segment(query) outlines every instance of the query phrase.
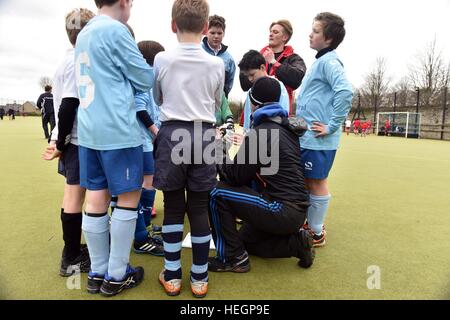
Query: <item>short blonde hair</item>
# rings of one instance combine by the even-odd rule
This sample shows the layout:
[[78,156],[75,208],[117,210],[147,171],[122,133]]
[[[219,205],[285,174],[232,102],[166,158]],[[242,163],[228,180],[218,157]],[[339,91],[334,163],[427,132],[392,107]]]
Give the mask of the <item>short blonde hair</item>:
[[80,32],[86,25],[95,15],[94,13],[87,9],[83,8],[76,8],[66,15],[65,21],[66,25],[66,31],[70,41],[72,45],[75,45],[77,37]]
[[285,20],[284,19],[272,23],[270,26],[269,31],[275,25],[280,25],[284,30],[285,35],[289,36],[288,37],[288,41],[287,39],[286,44],[291,38],[293,34],[293,28],[290,22],[291,21]]
[[209,6],[206,0],[176,0],[173,5],[172,10],[172,18],[175,22],[179,31],[184,32],[201,33],[205,25],[208,21],[209,11]]

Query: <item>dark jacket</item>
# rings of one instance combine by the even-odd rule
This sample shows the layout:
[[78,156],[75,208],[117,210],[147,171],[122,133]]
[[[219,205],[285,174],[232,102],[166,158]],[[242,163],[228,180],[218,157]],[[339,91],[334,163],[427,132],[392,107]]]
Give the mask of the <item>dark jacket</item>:
[[52,93],[48,92],[44,92],[46,93],[41,94],[37,101],[36,105],[39,109],[43,110],[42,113],[43,115],[50,114],[54,114],[53,97]]
[[[253,115],[254,126],[245,137],[244,141],[232,163],[231,160],[222,165],[218,169],[221,180],[226,182],[233,186],[252,186],[267,199],[292,202],[303,205],[308,202],[308,194],[305,188],[304,178],[300,163],[300,153],[299,136],[304,132],[304,128],[299,128],[298,124],[292,125],[287,117],[287,113],[278,103],[272,103],[264,106],[255,111]],[[270,174],[263,174],[270,166],[279,169]]]
[[[285,46],[284,50],[280,53],[275,53],[275,59],[281,64],[277,67],[271,64],[266,64],[267,71],[270,76],[274,76],[282,82],[285,86],[288,92],[290,101],[290,115],[292,115],[293,91],[300,87],[303,78],[306,72],[306,66],[303,59],[299,55],[295,54],[293,48],[290,46]],[[269,47],[267,46],[260,50],[261,54]]]

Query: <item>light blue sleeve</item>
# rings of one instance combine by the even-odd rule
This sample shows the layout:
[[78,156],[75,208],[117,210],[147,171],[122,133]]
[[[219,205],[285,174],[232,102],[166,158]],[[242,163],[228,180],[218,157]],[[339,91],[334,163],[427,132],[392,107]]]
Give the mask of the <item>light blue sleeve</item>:
[[134,88],[136,92],[145,92],[153,86],[154,78],[153,70],[147,63],[140,52],[135,41],[134,40],[126,29],[121,29],[113,35],[117,38],[111,40],[115,47],[112,48],[112,56],[115,63]]
[[225,87],[226,91],[230,92],[233,86],[235,76],[236,68],[234,60],[230,57],[229,64],[229,75],[225,84]]
[[250,128],[250,121],[251,109],[249,95],[248,93],[247,96],[244,106],[244,124],[243,126],[244,130],[249,130]]
[[343,67],[340,61],[336,59],[333,59],[326,62],[323,70],[326,79],[330,85],[334,93],[334,96],[332,101],[333,111],[328,124],[328,133],[330,134],[335,132],[340,129],[341,125],[346,118],[350,110],[353,96],[353,91],[351,85],[346,77]]
[[163,102],[163,97],[161,89],[161,84],[158,80],[160,67],[160,53],[159,53],[155,56],[153,68],[154,68],[154,75],[155,79],[154,84],[152,90],[153,100],[157,106],[161,106]]
[[148,94],[140,92],[135,95],[135,98],[136,112],[143,111],[147,111],[147,106],[150,102],[150,98]]
[[159,108],[154,101],[153,98],[152,93],[150,96],[149,106],[148,111],[149,109],[149,113],[155,125],[160,129],[161,123],[159,119],[159,112],[160,114]]
[[289,115],[290,109],[290,102],[288,93],[284,85],[280,82],[281,92],[279,103],[283,108],[283,109],[287,111],[288,115]]

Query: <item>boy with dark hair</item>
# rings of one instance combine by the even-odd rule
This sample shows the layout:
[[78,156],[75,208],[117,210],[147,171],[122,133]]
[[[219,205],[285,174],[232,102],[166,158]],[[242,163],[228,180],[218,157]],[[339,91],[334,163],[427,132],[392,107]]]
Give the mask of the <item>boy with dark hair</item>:
[[[240,72],[247,77],[249,81],[253,84],[259,78],[268,76],[266,66],[266,62],[262,54],[255,50],[251,50],[244,54],[242,59],[239,63]],[[246,101],[244,105],[243,114],[243,124],[244,132],[249,130],[251,126],[251,107],[250,98],[248,94]],[[289,98],[288,93],[284,85],[281,81],[277,80],[280,84],[281,90],[281,94],[279,100],[280,105],[289,113]]]
[[[159,110],[153,99],[152,91],[151,89],[146,92],[136,94],[135,99],[137,115],[143,141],[143,165],[144,181],[143,181],[137,221],[136,226],[134,244],[134,251],[137,253],[148,253],[157,256],[164,256],[164,250],[161,239],[156,237],[156,233],[161,233],[161,228],[151,223],[151,214],[154,203],[156,191],[153,186],[154,167],[153,142],[158,132],[160,124],[159,119]],[[144,58],[150,66],[153,66],[155,55],[160,52],[164,51],[164,47],[156,41],[142,41],[138,43],[138,47]]]
[[296,116],[305,120],[308,125],[308,130],[300,140],[301,150],[301,162],[304,169],[305,180],[310,193],[310,205],[307,215],[308,224],[305,229],[309,228],[313,235],[314,247],[324,246],[326,233],[323,225],[331,196],[328,189],[327,177],[332,166],[339,143],[341,132],[340,128],[344,120],[350,111],[353,94],[352,87],[345,74],[343,64],[338,57],[335,50],[343,40],[345,33],[344,22],[342,18],[332,13],[324,12],[317,15],[314,20],[310,37],[310,47],[317,51],[316,60],[301,85],[297,101],[297,107]]
[[206,36],[202,39],[202,46],[205,51],[212,55],[219,57],[223,60],[225,68],[225,75],[224,92],[226,97],[228,98],[229,93],[232,89],[235,75],[236,67],[235,63],[231,54],[227,51],[229,47],[222,43],[225,33],[226,25],[225,20],[222,16],[214,15],[209,17],[208,31]]
[[45,139],[50,140],[50,135],[48,130],[48,126],[50,123],[50,134],[55,127],[55,123],[54,108],[53,101],[52,86],[46,85],[44,89],[46,91],[40,95],[38,99],[36,104],[37,108],[41,110],[42,116],[42,125],[45,137]]
[[65,18],[66,31],[72,48],[67,50],[64,61],[57,70],[53,79],[54,87],[54,103],[56,116],[56,125],[51,134],[50,143],[43,155],[44,160],[52,160],[59,157],[58,172],[66,178],[63,201],[61,209],[61,219],[64,243],[61,261],[60,270],[60,276],[71,276],[75,271],[88,272],[90,267],[90,261],[87,248],[81,245],[82,208],[86,190],[80,186],[80,182],[78,152],[77,121],[76,117],[79,104],[75,73],[74,60],[75,44],[79,33],[95,15],[89,10],[81,8],[72,10]]
[[[299,123],[293,123],[288,120],[288,113],[278,102],[282,89],[278,80],[268,77],[260,77],[254,84],[249,93],[253,114],[252,128],[245,138],[244,142],[233,161],[225,159],[219,170],[221,181],[211,193],[210,208],[210,216],[217,256],[209,258],[209,271],[224,272],[228,271],[242,273],[250,270],[250,263],[248,253],[267,258],[296,257],[300,259],[298,264],[304,268],[310,267],[314,259],[314,252],[312,248],[312,237],[308,232],[300,229],[305,220],[308,203],[308,197],[300,164],[299,136],[305,131]],[[243,225],[238,232],[234,218],[243,219]],[[262,154],[260,150],[266,150],[267,154]],[[255,185],[253,190],[248,185]],[[264,158],[270,155],[270,159]]]
[[[99,11],[78,36],[75,53],[77,82],[81,108],[78,113],[78,126],[80,169],[80,184],[87,189],[85,213],[83,217],[82,228],[89,250],[91,262],[91,270],[88,276],[88,293],[101,293],[106,296],[113,296],[125,289],[133,288],[142,282],[144,271],[142,267],[133,268],[129,264],[129,257],[135,229],[143,174],[142,140],[136,116],[134,97],[135,92],[144,92],[152,86],[154,78],[152,70],[143,58],[135,42],[125,24],[129,19],[133,0],[96,0]],[[112,193],[118,196],[117,205],[111,218],[111,223],[107,211]]]
[[[153,90],[155,102],[161,106],[160,120],[162,124],[155,143],[155,166],[154,187],[164,192],[164,210],[163,233],[165,263],[164,268],[160,274],[159,280],[168,296],[172,296],[180,294],[182,280],[181,255],[185,212],[187,211],[191,229],[193,262],[190,274],[191,291],[196,298],[206,297],[208,286],[208,266],[207,261],[211,236],[208,218],[208,203],[209,193],[216,185],[216,165],[205,160],[203,156],[205,149],[215,138],[215,130],[213,126],[216,121],[215,113],[220,107],[224,83],[224,65],[221,59],[211,56],[201,48],[201,38],[208,30],[209,4],[204,0],[175,0],[172,9],[172,30],[177,36],[180,45],[174,50],[159,53],[155,58],[154,68],[156,81]],[[179,160],[180,148],[183,155]],[[178,142],[181,137],[183,142]]]

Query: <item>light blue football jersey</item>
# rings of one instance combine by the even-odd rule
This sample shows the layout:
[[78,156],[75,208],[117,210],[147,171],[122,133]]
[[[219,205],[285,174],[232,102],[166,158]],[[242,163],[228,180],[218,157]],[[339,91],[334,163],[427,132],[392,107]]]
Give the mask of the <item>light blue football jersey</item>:
[[[161,123],[159,120],[159,108],[154,101],[153,98],[152,89],[144,93],[137,93],[135,97],[136,108],[136,112],[142,111],[146,111],[149,115],[156,126],[159,128]],[[141,135],[143,143],[143,148],[144,152],[153,152],[153,137],[148,128],[138,119],[138,122],[141,130]]]
[[300,139],[300,144],[301,148],[313,150],[337,150],[339,146],[339,142],[341,133],[341,127],[351,108],[353,95],[353,91],[351,83],[347,79],[342,63],[334,50],[325,54],[316,60],[306,74],[300,87],[297,99],[297,103],[296,116],[305,120],[310,129],[314,122],[320,122],[327,125],[328,134],[327,135],[316,138],[316,132],[308,129]]
[[153,86],[154,78],[153,70],[144,59],[126,26],[106,15],[101,15],[93,18],[83,29],[78,36],[75,52],[75,62],[76,76],[80,102],[80,107],[78,111],[78,139],[81,146],[96,150],[112,150],[136,147],[142,145],[142,140],[139,125],[137,121],[134,95],[138,92],[145,92]]
[[[244,107],[244,122],[243,129],[244,127],[244,132],[246,132],[250,129],[251,121],[251,105],[249,95],[248,93],[247,96]],[[290,107],[289,109],[290,104],[289,97],[288,93],[283,83],[276,79],[279,83],[281,88],[281,93],[279,103],[283,108],[285,110],[289,113]]]

